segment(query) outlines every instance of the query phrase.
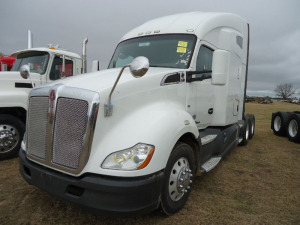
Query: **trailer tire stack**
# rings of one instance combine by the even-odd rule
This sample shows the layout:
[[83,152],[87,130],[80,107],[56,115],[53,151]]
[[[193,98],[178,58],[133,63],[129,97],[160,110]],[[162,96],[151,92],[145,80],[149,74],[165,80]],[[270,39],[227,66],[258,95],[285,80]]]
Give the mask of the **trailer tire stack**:
[[287,136],[289,140],[295,142],[300,143],[300,114],[299,110],[294,112],[280,112],[272,113],[271,129],[272,129],[275,135],[282,136]]

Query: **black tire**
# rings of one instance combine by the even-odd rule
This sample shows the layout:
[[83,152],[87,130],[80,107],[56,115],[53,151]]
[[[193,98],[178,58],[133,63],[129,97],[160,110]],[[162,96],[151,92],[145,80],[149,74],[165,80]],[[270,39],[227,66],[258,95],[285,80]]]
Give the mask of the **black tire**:
[[175,146],[169,158],[165,169],[163,189],[161,195],[161,206],[166,215],[171,215],[177,212],[183,208],[187,200],[190,193],[191,187],[195,172],[195,159],[194,154],[192,148],[188,145],[184,143],[179,142]]
[[243,127],[242,128],[242,136],[243,140],[239,143],[239,145],[244,146],[248,144],[250,131],[250,119],[248,115],[248,113],[245,117],[245,122]]
[[17,156],[19,151],[24,134],[25,130],[25,124],[18,118],[14,116],[6,114],[1,114],[0,117],[0,160],[12,158]]
[[294,113],[290,114],[288,119],[287,126],[287,131],[286,131],[288,139],[291,141],[300,143],[300,114],[299,114]]
[[248,116],[249,120],[249,126],[250,124],[249,131],[249,140],[252,139],[255,133],[255,116],[252,114],[248,114],[245,116]]
[[277,113],[273,113],[272,116],[271,128],[273,131],[275,135],[282,136],[286,136],[287,125],[288,119],[288,115],[290,115],[286,112],[275,112]]

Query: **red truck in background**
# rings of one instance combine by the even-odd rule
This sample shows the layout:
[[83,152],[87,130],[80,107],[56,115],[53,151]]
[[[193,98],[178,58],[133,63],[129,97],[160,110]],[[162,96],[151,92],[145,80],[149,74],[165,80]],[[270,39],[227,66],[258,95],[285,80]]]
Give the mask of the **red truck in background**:
[[[15,57],[11,56],[3,57],[5,56],[0,56],[0,71],[10,71],[13,66],[13,64],[16,59]],[[7,69],[4,69],[5,68]]]

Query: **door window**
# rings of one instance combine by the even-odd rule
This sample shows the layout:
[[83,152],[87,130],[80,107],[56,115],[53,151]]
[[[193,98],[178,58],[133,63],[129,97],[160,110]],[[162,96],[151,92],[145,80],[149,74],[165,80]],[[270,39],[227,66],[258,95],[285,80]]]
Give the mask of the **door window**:
[[211,77],[212,67],[213,50],[207,47],[202,45],[200,48],[197,58],[196,69],[197,72],[201,72],[198,74],[196,74],[197,78],[199,77],[203,77],[208,78],[206,77]]
[[60,56],[55,56],[54,60],[53,61],[50,73],[50,80],[56,80],[62,78],[60,77],[65,77],[72,76],[73,74],[73,61],[71,60],[65,59],[65,70],[64,74],[62,74],[62,70],[63,60]]

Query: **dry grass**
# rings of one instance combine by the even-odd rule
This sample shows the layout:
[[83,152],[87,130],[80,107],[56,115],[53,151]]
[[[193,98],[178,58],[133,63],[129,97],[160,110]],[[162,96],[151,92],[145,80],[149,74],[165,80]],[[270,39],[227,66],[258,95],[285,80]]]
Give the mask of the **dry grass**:
[[177,214],[171,217],[164,216],[159,210],[145,216],[126,218],[109,218],[95,215],[77,208],[69,203],[53,197],[33,186],[28,185],[21,177],[18,170],[18,159],[9,160],[0,162],[0,224],[134,224],[256,224],[300,224],[300,144],[289,142],[287,138],[275,136],[270,128],[271,113],[277,111],[289,111],[300,110],[300,106],[286,103],[276,102],[271,105],[262,105],[254,103],[247,103],[246,108],[248,113],[254,113],[256,117],[256,134],[246,147],[237,147],[212,171],[203,177],[197,178],[187,205]]

